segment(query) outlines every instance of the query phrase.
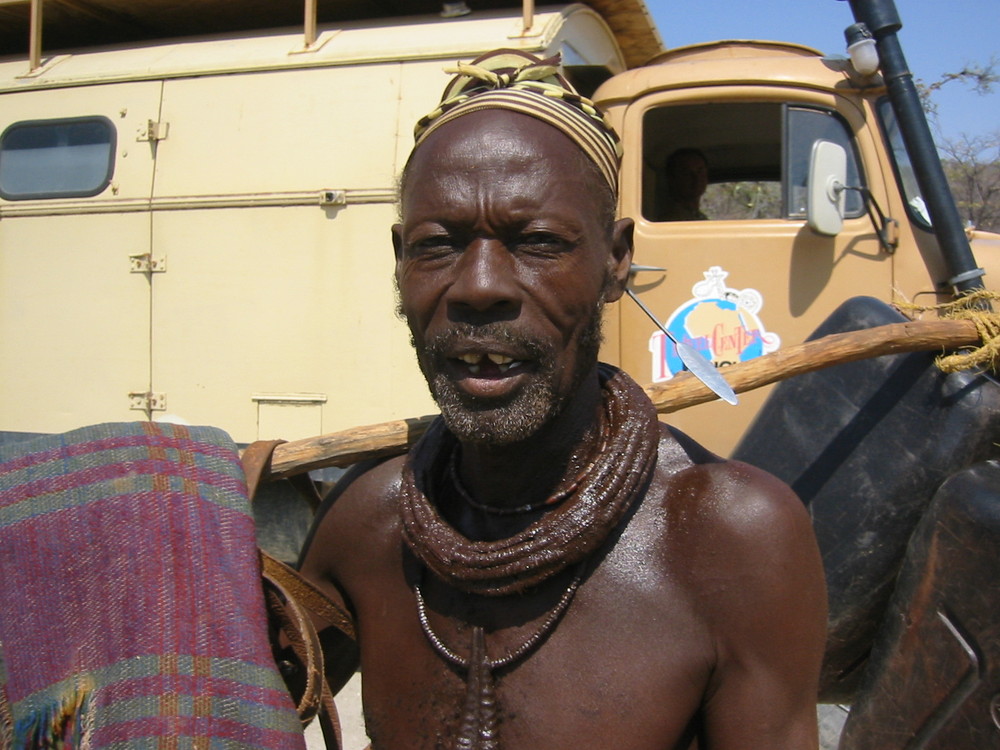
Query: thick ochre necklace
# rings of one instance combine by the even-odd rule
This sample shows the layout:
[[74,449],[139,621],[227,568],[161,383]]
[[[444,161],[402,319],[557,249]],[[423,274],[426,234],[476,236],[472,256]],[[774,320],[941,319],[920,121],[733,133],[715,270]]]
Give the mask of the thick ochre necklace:
[[577,484],[572,494],[522,531],[496,541],[470,540],[444,520],[430,497],[440,494],[441,477],[447,477],[447,467],[458,442],[439,418],[409,454],[402,471],[399,504],[404,540],[417,558],[435,575],[458,590],[490,596],[520,593],[588,557],[599,548],[641,494],[655,466],[659,432],[655,409],[640,387],[619,369],[600,365],[607,444],[604,451],[595,457],[587,473]]
[[444,583],[461,591],[494,597],[522,593],[577,563],[581,567],[543,623],[523,644],[499,657],[489,658],[483,627],[473,625],[469,655],[465,658],[447,646],[431,628],[419,583],[413,587],[421,629],[437,655],[465,672],[466,696],[454,748],[464,750],[497,750],[499,746],[494,671],[523,660],[546,639],[562,618],[581,584],[585,562],[599,549],[644,491],[655,466],[660,431],[655,410],[641,388],[617,368],[601,365],[606,443],[582,476],[570,482],[572,490],[539,519],[514,536],[494,541],[470,540],[446,523],[429,497],[441,492],[442,477],[449,478],[449,465],[458,444],[441,420],[437,420],[411,452],[403,468],[400,490],[400,508],[404,541],[421,563]]

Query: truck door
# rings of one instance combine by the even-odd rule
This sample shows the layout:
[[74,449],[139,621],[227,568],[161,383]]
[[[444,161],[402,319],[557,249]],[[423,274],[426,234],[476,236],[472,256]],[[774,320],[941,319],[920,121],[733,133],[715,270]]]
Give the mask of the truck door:
[[[819,138],[841,144],[848,153],[848,182],[870,187],[877,198],[884,196],[883,175],[865,172],[864,163],[877,164],[875,147],[861,110],[848,101],[822,94],[791,101],[779,91],[719,87],[701,99],[689,92],[672,99],[669,92],[640,99],[625,111],[625,132],[641,132],[641,149],[626,150],[622,197],[625,213],[636,218],[636,250],[633,288],[674,334],[698,347],[720,368],[773,351],[784,344],[801,342],[842,299],[863,293],[889,299],[892,282],[891,257],[882,251],[858,192],[848,192],[844,230],[836,237],[819,236],[806,226],[806,187],[812,144]],[[644,382],[666,381],[682,368],[670,344],[637,307],[625,301],[620,307],[622,365]],[[764,397],[763,391],[743,395],[740,407],[712,403],[670,416],[670,420],[721,453],[727,453]],[[666,163],[680,148],[707,161],[707,186],[700,200],[700,216],[679,214],[671,204],[674,193]]]
[[0,238],[0,432],[57,432],[100,421],[140,419],[150,384],[149,361],[150,282],[147,271],[150,236],[149,204],[155,147],[146,136],[159,111],[159,82],[132,82],[57,89],[39,89],[0,94]]

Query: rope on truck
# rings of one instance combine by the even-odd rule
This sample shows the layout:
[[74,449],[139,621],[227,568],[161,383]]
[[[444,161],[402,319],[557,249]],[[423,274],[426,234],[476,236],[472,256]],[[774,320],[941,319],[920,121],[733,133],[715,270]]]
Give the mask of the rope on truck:
[[935,312],[943,319],[971,321],[975,326],[982,343],[975,347],[963,347],[955,353],[939,355],[934,362],[938,368],[945,373],[952,373],[964,370],[979,369],[997,370],[1000,363],[1000,314],[993,311],[1000,299],[1000,293],[988,290],[975,290],[949,302],[930,306],[921,306],[908,303],[897,302],[896,306],[903,312],[913,317],[925,312]]

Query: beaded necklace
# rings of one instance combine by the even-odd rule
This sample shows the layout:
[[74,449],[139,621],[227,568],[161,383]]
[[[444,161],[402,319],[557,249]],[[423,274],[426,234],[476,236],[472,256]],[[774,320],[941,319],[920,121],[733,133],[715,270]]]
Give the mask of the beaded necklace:
[[466,677],[466,695],[462,715],[462,721],[455,739],[455,750],[499,750],[499,721],[495,688],[494,673],[526,657],[542,643],[559,622],[571,603],[582,581],[585,562],[579,565],[576,573],[554,608],[550,610],[544,621],[521,645],[497,658],[490,658],[487,651],[483,626],[473,626],[469,653],[465,658],[447,646],[433,629],[428,618],[425,601],[419,583],[414,585],[418,617],[422,631],[433,648],[444,660],[465,671]]

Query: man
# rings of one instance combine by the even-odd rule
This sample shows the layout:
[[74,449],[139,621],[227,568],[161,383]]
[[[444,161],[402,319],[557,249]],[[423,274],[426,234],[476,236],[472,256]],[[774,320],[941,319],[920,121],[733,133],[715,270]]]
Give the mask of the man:
[[489,748],[522,749],[814,748],[817,744],[814,703],[825,628],[825,596],[819,559],[805,508],[782,483],[747,466],[721,460],[658,421],[649,400],[627,375],[597,362],[602,305],[623,295],[632,256],[632,221],[614,219],[618,141],[589,103],[575,95],[549,64],[503,52],[469,65],[445,92],[445,102],[418,125],[418,141],[401,180],[401,221],[392,231],[400,299],[421,367],[443,415],[408,455],[353,472],[324,506],[303,560],[303,571],[331,594],[342,596],[357,620],[366,725],[374,748]]
[[665,163],[665,174],[667,182],[667,195],[668,199],[661,219],[669,221],[704,220],[708,218],[700,209],[700,202],[708,184],[708,162],[703,152],[696,148],[685,147],[676,150],[669,155]]

